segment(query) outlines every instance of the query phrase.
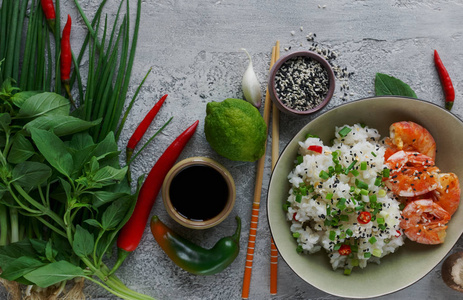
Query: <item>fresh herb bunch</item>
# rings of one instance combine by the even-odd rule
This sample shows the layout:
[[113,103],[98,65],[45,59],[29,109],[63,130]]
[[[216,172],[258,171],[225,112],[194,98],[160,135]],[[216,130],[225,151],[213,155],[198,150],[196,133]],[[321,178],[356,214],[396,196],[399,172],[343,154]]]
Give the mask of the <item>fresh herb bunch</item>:
[[[110,272],[102,260],[110,254],[119,230],[131,215],[138,191],[133,195],[127,179],[127,167],[120,167],[117,140],[132,105],[139,92],[139,86],[127,110],[123,113],[136,47],[140,20],[141,0],[137,0],[137,12],[133,33],[129,25],[129,0],[122,0],[111,29],[105,16],[102,34],[95,30],[100,24],[104,6],[107,0],[103,0],[90,23],[76,0],[75,4],[89,31],[77,57],[72,52],[73,72],[68,84],[78,94],[75,98],[78,108],[71,112],[69,100],[64,98],[59,66],[61,47],[60,1],[55,1],[56,19],[52,22],[45,17],[39,0],[3,0],[0,9],[0,239],[0,283],[17,283],[33,286],[55,288],[54,298],[64,289],[66,281],[77,278],[90,280],[117,296],[126,299],[153,299],[129,289]],[[90,58],[86,85],[82,82],[79,67],[85,54]],[[126,14],[121,19],[123,3],[126,3]],[[68,297],[76,299],[78,293]]]

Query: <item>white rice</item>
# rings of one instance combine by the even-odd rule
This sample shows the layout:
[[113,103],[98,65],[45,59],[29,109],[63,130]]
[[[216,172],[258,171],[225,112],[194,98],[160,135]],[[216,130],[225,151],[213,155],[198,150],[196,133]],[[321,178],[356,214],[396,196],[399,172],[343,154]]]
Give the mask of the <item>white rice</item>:
[[[324,145],[320,139],[315,137],[308,137],[305,141],[299,142],[300,146],[299,153],[302,157],[303,161],[297,165],[288,177],[291,187],[289,192],[287,218],[291,223],[291,231],[297,240],[298,252],[313,253],[323,249],[328,253],[333,269],[341,268],[345,270],[345,274],[349,274],[351,269],[356,266],[363,268],[370,262],[379,263],[381,257],[393,252],[404,243],[404,235],[399,226],[401,216],[398,202],[384,185],[376,186],[375,182],[382,173],[385,147],[377,130],[358,125],[335,128],[335,138],[331,147]],[[328,179],[321,178],[320,173],[336,166],[331,153],[338,150],[342,153],[338,157],[339,163],[343,169],[348,168],[354,160],[358,161],[353,168],[360,173],[356,176],[350,172],[346,175],[342,172],[338,174],[334,171]],[[373,220],[366,224],[361,224],[356,220],[360,211],[358,205],[363,202],[364,210],[372,212],[377,208],[376,214],[372,214]],[[350,187],[355,186],[356,179],[368,184],[368,195],[361,195],[358,188],[352,192]],[[350,244],[353,252],[349,255],[339,255],[338,248],[343,244]],[[312,145],[318,145],[324,147],[321,154],[306,149]],[[295,194],[304,194],[299,190],[301,185],[306,187],[313,186],[313,191],[301,196]],[[352,129],[345,137],[341,137],[338,132],[345,127]],[[370,202],[370,195],[376,195],[376,205]],[[367,170],[361,170],[361,162],[367,162]],[[346,199],[344,208],[339,202],[342,198]],[[336,219],[341,219],[335,224]],[[327,211],[331,212],[328,217]]]

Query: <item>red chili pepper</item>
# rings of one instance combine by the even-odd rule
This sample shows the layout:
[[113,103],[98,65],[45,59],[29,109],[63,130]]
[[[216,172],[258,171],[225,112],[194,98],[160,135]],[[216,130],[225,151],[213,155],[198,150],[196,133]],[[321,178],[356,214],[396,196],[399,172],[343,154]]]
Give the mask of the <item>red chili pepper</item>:
[[455,97],[455,93],[453,85],[450,77],[443,63],[438,54],[437,50],[434,50],[434,60],[436,68],[438,72],[445,97],[445,108],[449,110],[453,107]]
[[371,213],[367,211],[362,211],[359,215],[357,219],[359,223],[364,224],[366,224],[370,222],[371,220]]
[[200,121],[196,121],[180,135],[174,141],[165,151],[157,161],[149,173],[140,190],[134,210],[129,220],[120,231],[117,242],[118,250],[118,260],[110,273],[112,274],[122,263],[128,255],[128,254],[136,249],[141,239],[149,217],[152,207],[161,188],[164,179],[168,172],[172,167],[181,153],[183,149],[194,133]]
[[397,234],[397,235],[394,236],[397,238],[401,236],[401,232],[398,230],[396,230]]
[[72,21],[70,15],[68,15],[68,18],[62,33],[61,43],[60,66],[61,78],[70,101],[75,108],[76,106],[73,100],[70,89],[70,77],[72,62],[72,52],[70,42],[71,27]]
[[127,145],[126,150],[126,159],[128,163],[132,155],[135,148],[145,133],[148,128],[160,109],[168,95],[166,94],[160,99],[148,113],[142,121],[138,126],[130,138]]
[[54,30],[55,26],[55,21],[56,17],[54,5],[52,0],[41,0],[41,5],[47,22],[51,29]]
[[72,20],[69,14],[67,21],[62,33],[61,44],[60,68],[61,74],[61,81],[65,82],[70,80],[70,76],[72,61],[72,55],[70,42],[71,26]]
[[322,146],[316,145],[312,145],[308,147],[308,150],[316,152],[321,154],[323,150]]
[[342,255],[348,255],[352,252],[351,249],[350,245],[343,244],[338,251],[339,254]]

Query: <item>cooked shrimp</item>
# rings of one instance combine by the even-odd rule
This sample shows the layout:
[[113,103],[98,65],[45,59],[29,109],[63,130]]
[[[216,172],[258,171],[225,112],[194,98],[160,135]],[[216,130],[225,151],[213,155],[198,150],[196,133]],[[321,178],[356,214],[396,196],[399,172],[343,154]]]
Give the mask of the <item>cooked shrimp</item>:
[[416,152],[411,152],[399,151],[389,157],[385,164],[391,171],[390,176],[385,182],[388,188],[397,195],[403,197],[412,197],[425,194],[439,187],[436,175],[439,170],[434,164],[433,159],[423,154]]
[[439,185],[432,193],[434,202],[438,204],[451,215],[453,215],[457,209],[459,205],[460,201],[460,189],[458,177],[453,173],[437,173],[437,178]]
[[402,219],[399,226],[404,230],[405,235],[411,240],[424,244],[438,244],[443,243],[446,235],[447,224],[451,217],[450,214],[437,204],[430,199],[423,199],[410,202],[402,212]]
[[392,124],[389,129],[390,131],[390,137],[386,139],[386,143],[388,144],[389,148],[386,152],[385,158],[387,158],[394,153],[401,150],[408,151],[416,151],[428,156],[435,160],[436,152],[436,144],[434,139],[427,129],[416,123],[409,121],[400,121]]

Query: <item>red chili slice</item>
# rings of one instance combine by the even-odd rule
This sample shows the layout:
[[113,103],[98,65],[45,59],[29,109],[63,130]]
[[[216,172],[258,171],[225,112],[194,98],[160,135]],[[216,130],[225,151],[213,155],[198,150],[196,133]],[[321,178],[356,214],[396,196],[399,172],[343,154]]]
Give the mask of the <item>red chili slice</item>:
[[323,149],[322,146],[316,145],[312,145],[308,147],[308,150],[316,152],[321,154]]
[[370,212],[364,211],[362,211],[359,215],[357,219],[359,223],[364,224],[366,224],[370,222],[371,220],[371,216]]
[[339,254],[342,255],[348,255],[352,252],[351,249],[350,245],[343,244],[338,251]]

